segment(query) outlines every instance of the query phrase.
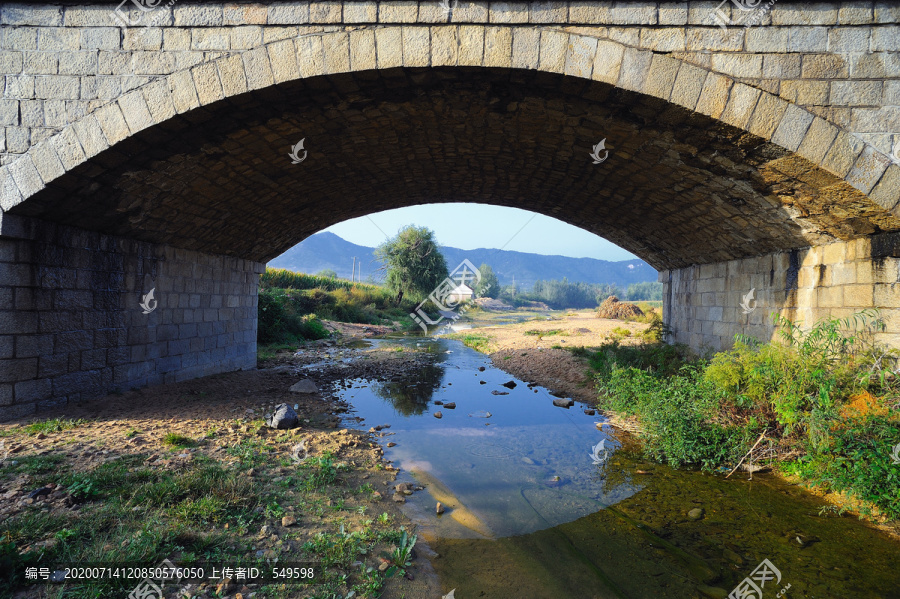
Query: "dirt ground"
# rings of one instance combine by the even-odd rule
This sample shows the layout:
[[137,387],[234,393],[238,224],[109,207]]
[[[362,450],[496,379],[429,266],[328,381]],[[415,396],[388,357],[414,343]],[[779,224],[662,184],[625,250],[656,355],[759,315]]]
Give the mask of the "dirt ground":
[[593,404],[596,398],[586,359],[576,357],[569,349],[577,347],[598,347],[612,338],[614,329],[625,329],[632,332],[630,336],[622,338],[621,343],[632,343],[648,325],[643,323],[597,318],[594,312],[570,312],[563,319],[533,320],[519,323],[473,329],[468,332],[489,337],[488,350],[493,365],[525,381],[538,384],[552,391],[567,395],[577,400]]
[[[385,512],[394,530],[415,528],[399,509],[402,500],[393,489],[397,469],[383,460],[382,450],[374,438],[382,434],[373,428],[368,432],[341,428],[341,415],[349,409],[330,393],[331,385],[356,377],[389,378],[425,355],[356,349],[347,352],[367,353],[364,360],[340,367],[320,369],[310,376],[320,391],[310,394],[291,392],[288,388],[305,377],[301,365],[319,362],[342,350],[333,343],[319,343],[296,355],[283,351],[256,370],[230,373],[104,397],[33,418],[0,424],[0,441],[7,456],[0,468],[0,530],[15,530],[15,518],[45,514],[72,522],[101,513],[104,501],[77,499],[62,485],[47,481],[76,472],[90,473],[103,464],[137,455],[146,469],[178,472],[196,462],[214,461],[228,468],[244,468],[243,475],[252,478],[260,497],[271,495],[284,480],[299,473],[297,466],[288,459],[301,439],[305,446],[304,455],[319,456],[329,452],[338,461],[340,476],[330,496],[315,499],[314,505],[339,503],[340,511],[334,521],[305,516],[289,494],[283,495],[278,508],[304,522],[285,526],[278,519],[255,522],[252,530],[242,531],[216,526],[218,534],[231,534],[232,546],[296,561],[304,559],[297,551],[318,532],[336,533],[336,522],[349,531]],[[418,559],[409,570],[410,576],[388,578],[382,597],[440,597],[436,579],[427,559]],[[281,402],[295,407],[302,425],[282,432],[265,426],[260,419]],[[52,533],[17,543],[17,552],[51,552],[70,540]],[[198,597],[222,596],[239,599],[261,596],[256,585],[218,589],[210,585],[192,590]],[[59,473],[30,474],[19,469],[31,459],[53,457],[64,459]],[[254,446],[258,465],[248,470],[232,452],[242,444]],[[78,422],[73,428],[35,432],[34,424],[52,418]],[[172,449],[165,438],[177,434],[196,442],[194,447]],[[15,595],[27,599],[45,596],[38,586]],[[384,563],[373,550],[367,565],[377,568]],[[415,546],[419,556],[429,556],[429,549],[421,542]],[[309,592],[292,592],[278,597],[307,597]],[[355,491],[366,484],[375,490],[372,494]],[[166,597],[181,597],[177,589],[167,591]],[[264,524],[271,527],[261,535],[255,532]],[[30,497],[40,487],[48,491]]]

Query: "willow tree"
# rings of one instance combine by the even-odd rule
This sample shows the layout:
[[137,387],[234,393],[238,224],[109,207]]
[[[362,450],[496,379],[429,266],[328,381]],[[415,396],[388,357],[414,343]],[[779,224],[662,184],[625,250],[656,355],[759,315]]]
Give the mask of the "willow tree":
[[399,231],[396,236],[386,241],[375,250],[375,257],[382,262],[382,268],[387,272],[386,281],[387,285],[398,294],[398,303],[405,293],[410,299],[422,299],[432,292],[448,275],[448,268],[444,257],[440,251],[433,232],[427,228],[410,225]]

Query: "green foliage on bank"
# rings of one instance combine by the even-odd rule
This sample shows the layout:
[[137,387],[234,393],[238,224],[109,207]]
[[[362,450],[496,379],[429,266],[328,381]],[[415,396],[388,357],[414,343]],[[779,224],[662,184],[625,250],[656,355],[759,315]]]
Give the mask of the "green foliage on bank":
[[261,275],[258,302],[258,344],[289,344],[325,338],[330,334],[322,323],[322,319],[352,323],[375,324],[389,324],[406,316],[411,309],[408,301],[398,306],[393,293],[386,288],[327,277],[315,276],[278,269],[268,269]]
[[807,330],[781,317],[774,316],[781,339],[767,343],[740,337],[733,349],[704,358],[691,354],[686,348],[668,345],[623,346],[613,342],[588,355],[599,385],[599,407],[637,419],[648,455],[674,466],[694,465],[709,470],[732,469],[762,436],[754,454],[755,458],[779,463],[787,471],[829,491],[843,492],[878,508],[889,518],[900,518],[900,467],[891,456],[892,448],[900,444],[900,384],[896,374],[900,352],[875,345],[872,334],[884,327],[876,311],[865,311],[844,319],[823,320]]
[[340,289],[346,289],[363,288],[373,290],[380,289],[379,286],[353,282],[331,276],[332,271],[322,272],[317,275],[313,275],[295,272],[285,269],[266,268],[265,272],[260,275],[260,289],[286,289],[303,290],[320,289],[328,291],[334,291]]

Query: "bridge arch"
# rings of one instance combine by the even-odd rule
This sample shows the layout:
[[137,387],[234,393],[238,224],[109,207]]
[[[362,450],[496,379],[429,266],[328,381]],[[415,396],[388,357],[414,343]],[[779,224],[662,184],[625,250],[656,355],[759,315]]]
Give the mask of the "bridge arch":
[[[364,27],[284,39],[171,72],[94,109],[0,170],[0,241],[4,240],[14,311],[6,313],[11,348],[0,365],[0,401],[9,416],[122,387],[170,381],[254,364],[256,275],[263,263],[310,234],[344,219],[394,207],[437,201],[481,201],[541,211],[601,235],[652,263],[666,286],[666,316],[683,342],[721,347],[737,332],[771,337],[765,307],[807,319],[872,306],[896,308],[897,259],[900,255],[900,169],[890,158],[832,122],[763,89],[663,53],[636,48],[605,37],[552,26],[464,25]],[[134,305],[151,284],[159,291],[160,309],[144,316]],[[764,309],[743,315],[739,298],[754,288]],[[308,159],[293,166],[287,152],[304,137]],[[609,159],[595,166],[587,153],[605,138]],[[900,332],[900,323],[892,310],[889,333]]]

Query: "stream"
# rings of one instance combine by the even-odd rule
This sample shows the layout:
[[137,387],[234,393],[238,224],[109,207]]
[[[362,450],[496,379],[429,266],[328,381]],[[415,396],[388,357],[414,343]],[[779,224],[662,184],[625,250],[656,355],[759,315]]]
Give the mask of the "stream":
[[[556,407],[548,390],[529,385],[492,366],[489,358],[451,339],[373,339],[373,346],[401,351],[428,351],[434,361],[386,383],[357,378],[339,383],[335,393],[353,406],[352,417],[363,417],[368,426],[386,425],[381,438],[386,458],[403,470],[397,480],[425,487],[408,498],[404,510],[416,524],[418,533],[438,555],[432,562],[445,593],[455,588],[455,599],[666,598],[900,598],[900,544],[886,534],[852,516],[821,510],[827,504],[813,495],[766,473],[738,473],[726,480],[723,475],[674,469],[644,460],[638,451],[622,445],[602,416],[585,414],[585,406]],[[438,500],[447,508],[441,516],[435,513]],[[346,425],[359,426],[353,418]]]

